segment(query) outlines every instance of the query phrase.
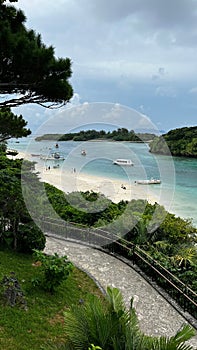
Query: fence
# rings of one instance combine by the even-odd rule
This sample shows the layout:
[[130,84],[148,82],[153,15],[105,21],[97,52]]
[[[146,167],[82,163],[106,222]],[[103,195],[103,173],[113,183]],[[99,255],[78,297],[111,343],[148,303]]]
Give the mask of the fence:
[[[197,321],[197,294],[174,275],[162,266],[143,250],[131,243],[110,232],[104,231],[100,229],[90,229],[82,225],[78,225],[74,223],[68,223],[62,220],[60,221],[55,219],[45,218],[40,224],[44,232],[52,233],[68,240],[76,240],[94,247],[101,247],[107,252],[120,255],[130,261],[131,261],[134,266],[136,264],[145,275],[150,277],[152,281],[156,282],[156,284],[163,288],[181,307],[185,311],[192,315]],[[197,328],[197,322],[193,325]]]

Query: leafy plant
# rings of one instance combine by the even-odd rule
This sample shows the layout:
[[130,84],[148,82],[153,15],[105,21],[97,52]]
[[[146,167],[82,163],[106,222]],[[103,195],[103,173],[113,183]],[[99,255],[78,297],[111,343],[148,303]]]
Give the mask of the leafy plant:
[[[131,300],[131,305],[129,310],[126,309],[122,295],[118,289],[107,287],[106,303],[102,303],[100,299],[94,296],[91,296],[84,305],[73,306],[71,309],[65,312],[65,328],[68,338],[69,346],[65,349],[73,350],[86,349],[90,350],[97,349],[114,350],[150,350],[156,349],[159,350],[179,350],[192,350],[192,346],[184,344],[195,335],[194,329],[189,325],[183,326],[173,337],[154,337],[145,335],[140,329],[137,316]],[[96,348],[94,345],[95,343],[99,345]]]
[[102,350],[101,347],[97,346],[96,346],[93,344],[90,345],[92,346],[87,349],[90,350]]
[[40,250],[44,249],[46,241],[46,238],[42,231],[32,222],[32,223],[25,224],[23,225],[19,225],[18,239],[17,242],[17,250],[21,252],[30,253],[32,253],[34,249]]
[[67,260],[67,256],[63,256],[61,257],[56,253],[53,255],[47,255],[44,253],[38,250],[34,250],[34,257],[38,263],[40,261],[39,268],[42,269],[42,273],[43,271],[43,276],[42,280],[38,278],[31,281],[35,284],[40,285],[43,287],[43,288],[51,293],[54,293],[57,288],[61,283],[67,279],[69,275],[73,268],[73,264]]

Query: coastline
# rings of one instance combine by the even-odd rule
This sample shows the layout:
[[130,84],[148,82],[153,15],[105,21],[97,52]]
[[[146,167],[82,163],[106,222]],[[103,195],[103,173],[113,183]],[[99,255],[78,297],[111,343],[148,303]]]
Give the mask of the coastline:
[[128,201],[135,199],[143,199],[147,200],[150,204],[154,204],[155,202],[159,202],[159,198],[156,198],[155,194],[151,191],[150,186],[142,186],[128,182],[123,182],[119,180],[77,172],[73,171],[75,170],[69,171],[63,167],[57,168],[52,168],[48,169],[43,161],[39,159],[32,157],[30,153],[24,152],[19,151],[18,155],[13,158],[22,158],[34,162],[36,162],[35,167],[35,171],[39,173],[39,177],[40,181],[48,183],[52,185],[66,193],[76,192],[80,191],[84,192],[89,191],[93,191],[104,195],[113,202],[116,203],[120,202],[121,200]]

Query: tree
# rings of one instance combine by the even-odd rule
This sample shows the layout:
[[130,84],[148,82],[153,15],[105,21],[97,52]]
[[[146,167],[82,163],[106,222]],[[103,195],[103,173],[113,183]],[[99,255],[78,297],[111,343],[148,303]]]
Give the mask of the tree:
[[[22,10],[18,10],[13,6],[5,4],[5,0],[0,0],[0,90],[0,94],[5,95],[10,95],[10,98],[0,102],[0,107],[13,107],[29,103],[36,103],[48,107],[58,106],[67,103],[73,95],[73,90],[68,80],[71,76],[71,62],[69,58],[55,58],[54,53],[54,49],[52,46],[46,47],[41,39],[41,35],[32,30],[27,30],[25,26],[26,18]],[[17,2],[17,0],[8,0],[11,2]]]
[[23,119],[22,115],[17,116],[11,112],[10,108],[3,107],[0,111],[0,142],[3,142],[13,137],[17,138],[21,137],[25,137],[32,133],[31,132],[30,129],[26,129],[25,127],[28,123]]

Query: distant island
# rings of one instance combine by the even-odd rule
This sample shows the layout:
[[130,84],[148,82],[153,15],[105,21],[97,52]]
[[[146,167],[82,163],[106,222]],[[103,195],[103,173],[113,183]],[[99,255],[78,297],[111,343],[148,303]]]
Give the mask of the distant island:
[[162,135],[163,136],[157,136],[151,141],[149,145],[151,154],[152,153],[176,156],[192,157],[197,158],[197,126],[193,126],[195,127],[190,127],[176,128],[178,129],[171,130],[167,133]]
[[89,130],[85,131],[83,130],[76,133],[58,134],[45,134],[36,138],[35,140],[38,141],[48,140],[61,141],[78,141],[101,140],[121,141],[140,142],[148,142],[152,140],[156,137],[156,135],[152,133],[135,133],[133,130],[129,131],[125,128],[118,128],[117,130],[111,131],[107,131],[103,130],[99,131],[92,129],[94,130]]

